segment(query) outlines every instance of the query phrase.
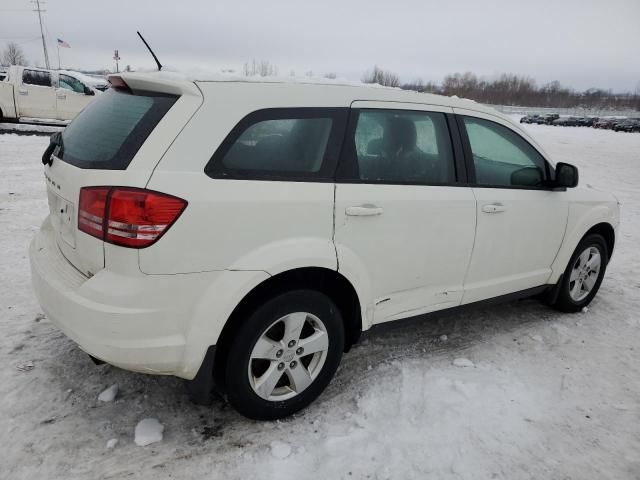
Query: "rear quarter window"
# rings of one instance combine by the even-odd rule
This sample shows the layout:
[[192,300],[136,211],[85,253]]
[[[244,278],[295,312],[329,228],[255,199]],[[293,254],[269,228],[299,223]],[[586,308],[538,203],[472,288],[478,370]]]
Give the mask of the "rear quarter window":
[[329,180],[333,178],[349,109],[337,108],[286,108],[260,110],[250,114],[238,123],[219,147],[205,168],[205,173],[213,178],[229,178],[261,180],[277,180],[312,181]]
[[80,168],[95,169],[122,170],[126,169],[137,152],[153,130],[176,101],[178,97],[156,93],[133,94],[115,89],[110,89],[89,104],[71,123],[62,133],[63,146],[61,160]]

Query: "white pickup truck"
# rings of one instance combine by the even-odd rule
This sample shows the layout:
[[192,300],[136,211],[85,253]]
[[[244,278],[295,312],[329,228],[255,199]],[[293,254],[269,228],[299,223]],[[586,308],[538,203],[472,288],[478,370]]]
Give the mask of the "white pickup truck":
[[11,66],[8,71],[6,78],[0,82],[0,121],[25,121],[66,123],[73,119],[86,105],[94,99],[96,94],[101,93],[80,80],[74,72],[50,70],[29,67]]

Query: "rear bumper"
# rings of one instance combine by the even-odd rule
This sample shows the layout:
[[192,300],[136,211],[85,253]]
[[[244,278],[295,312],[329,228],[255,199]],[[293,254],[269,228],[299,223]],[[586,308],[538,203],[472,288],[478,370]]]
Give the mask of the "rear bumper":
[[[175,375],[187,378],[193,378],[195,365],[188,371],[184,367],[186,336],[195,305],[212,278],[201,274],[185,275],[123,275],[104,269],[88,279],[65,259],[56,244],[54,231],[47,219],[29,247],[33,287],[37,298],[48,318],[83,350],[96,358],[125,369],[146,373]],[[200,346],[202,352],[190,352],[190,356],[204,357],[207,346]]]

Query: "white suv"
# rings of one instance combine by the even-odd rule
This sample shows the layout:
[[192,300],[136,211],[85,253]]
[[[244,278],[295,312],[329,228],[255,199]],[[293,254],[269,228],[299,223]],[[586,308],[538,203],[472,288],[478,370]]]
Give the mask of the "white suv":
[[126,74],[110,78],[114,87],[94,101],[53,141],[43,157],[51,211],[29,248],[35,293],[49,318],[94,358],[135,371],[187,378],[195,399],[205,402],[215,386],[240,413],[256,419],[273,419],[288,415],[311,403],[331,381],[343,354],[364,332],[385,323],[488,300],[544,294],[548,302],[563,311],[578,311],[591,301],[598,289],[614,247],[620,211],[614,196],[588,188],[577,188],[578,170],[567,164],[554,164],[534,140],[506,117],[471,101],[384,88],[316,83],[187,80],[168,74]]

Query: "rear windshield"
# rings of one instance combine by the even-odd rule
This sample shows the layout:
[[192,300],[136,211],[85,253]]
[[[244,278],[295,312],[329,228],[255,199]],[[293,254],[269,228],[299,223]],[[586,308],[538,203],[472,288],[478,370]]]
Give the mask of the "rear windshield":
[[179,97],[155,93],[141,94],[133,94],[110,88],[108,91],[100,95],[86,107],[62,133],[63,146],[61,160],[80,168],[94,169],[125,170],[139,149],[156,126]]

